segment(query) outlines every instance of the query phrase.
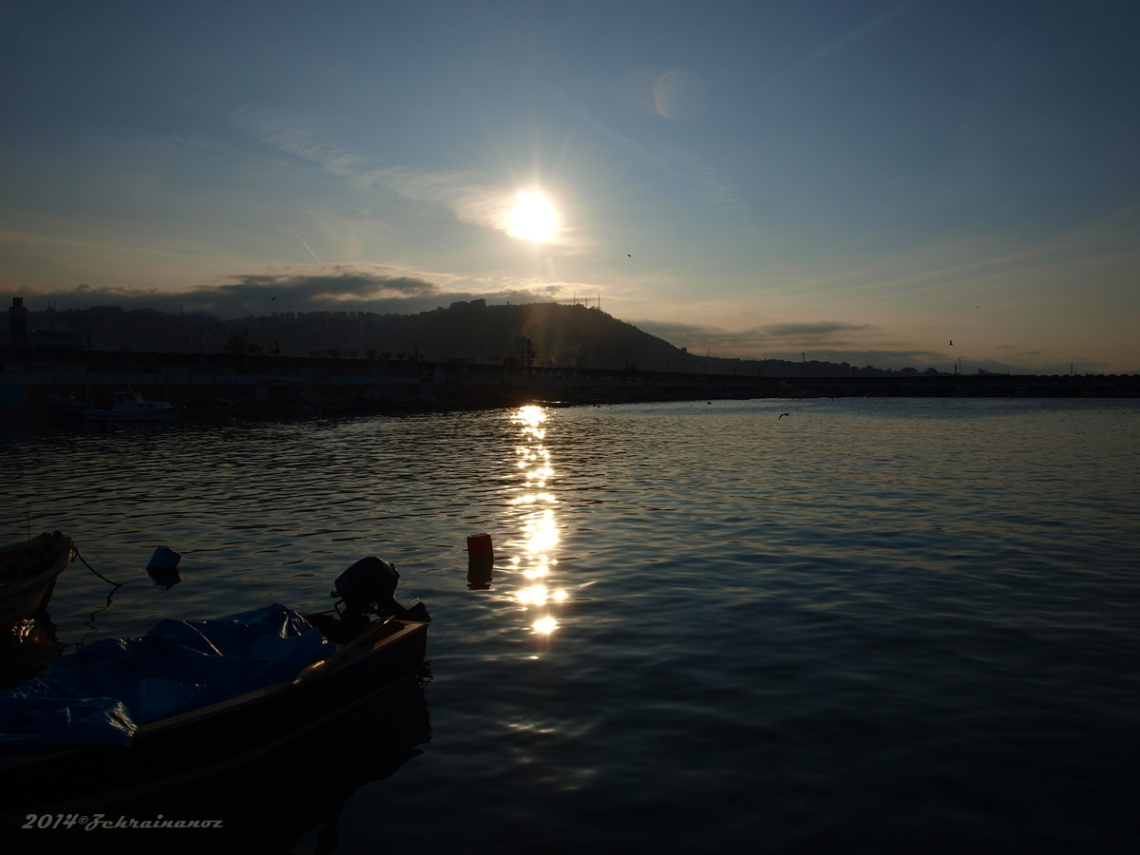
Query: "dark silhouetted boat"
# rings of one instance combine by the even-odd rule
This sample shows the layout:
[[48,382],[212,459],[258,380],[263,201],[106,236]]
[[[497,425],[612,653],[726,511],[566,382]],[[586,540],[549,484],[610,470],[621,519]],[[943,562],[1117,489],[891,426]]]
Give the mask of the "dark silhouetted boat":
[[177,418],[178,410],[168,401],[151,401],[144,399],[139,393],[128,391],[115,391],[110,407],[92,407],[83,410],[83,417],[87,420],[108,422],[171,421]]
[[[58,658],[38,677],[0,695],[0,779],[17,783],[0,812],[17,816],[32,810],[96,810],[237,769],[331,723],[381,693],[414,678],[424,666],[429,615],[422,603],[407,609],[388,596],[350,600],[346,579],[360,562],[336,580],[342,601],[333,610],[303,615],[278,604],[209,621],[161,621],[143,638],[105,639]],[[62,721],[54,731],[44,722]]]
[[57,531],[40,535],[25,541],[0,547],[0,629],[8,634],[22,621],[43,613],[54,590],[57,578],[68,566],[73,556],[72,540]]

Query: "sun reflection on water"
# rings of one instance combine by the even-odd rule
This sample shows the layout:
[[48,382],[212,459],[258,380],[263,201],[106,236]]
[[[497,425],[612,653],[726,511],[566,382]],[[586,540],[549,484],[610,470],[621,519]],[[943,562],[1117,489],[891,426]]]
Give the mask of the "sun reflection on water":
[[554,553],[560,541],[555,510],[558,500],[548,487],[556,474],[552,466],[550,453],[544,444],[548,413],[540,406],[524,406],[513,412],[511,418],[520,428],[520,442],[515,446],[516,464],[524,477],[522,493],[510,501],[521,513],[521,535],[518,553],[511,558],[512,569],[526,581],[513,595],[526,610],[535,612],[531,627],[537,634],[549,636],[558,628],[558,622],[549,610],[552,605],[566,601],[569,594],[563,589],[550,586],[549,578],[558,563]]

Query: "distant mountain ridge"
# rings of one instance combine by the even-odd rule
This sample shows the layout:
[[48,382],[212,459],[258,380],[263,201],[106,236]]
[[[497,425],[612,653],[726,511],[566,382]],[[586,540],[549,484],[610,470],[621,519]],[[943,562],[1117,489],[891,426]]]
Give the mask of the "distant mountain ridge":
[[369,358],[443,362],[458,361],[566,369],[579,368],[770,376],[842,376],[897,373],[834,363],[736,359],[695,355],[594,307],[548,303],[489,305],[479,298],[411,315],[319,311],[306,313],[284,312],[223,321],[207,314],[175,314],[146,309],[125,310],[115,307],[28,312],[28,345],[45,347],[78,346],[100,351],[217,353],[239,347],[245,352],[295,357]]

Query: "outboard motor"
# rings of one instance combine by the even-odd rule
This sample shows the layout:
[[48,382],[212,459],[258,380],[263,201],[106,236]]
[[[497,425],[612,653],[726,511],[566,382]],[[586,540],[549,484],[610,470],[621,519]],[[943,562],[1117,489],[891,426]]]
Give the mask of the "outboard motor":
[[384,617],[397,613],[401,608],[393,596],[398,583],[399,573],[391,563],[374,556],[369,556],[354,563],[336,579],[332,596],[339,597],[338,612],[342,604],[346,613],[344,617],[350,619],[367,619],[368,615],[373,614]]

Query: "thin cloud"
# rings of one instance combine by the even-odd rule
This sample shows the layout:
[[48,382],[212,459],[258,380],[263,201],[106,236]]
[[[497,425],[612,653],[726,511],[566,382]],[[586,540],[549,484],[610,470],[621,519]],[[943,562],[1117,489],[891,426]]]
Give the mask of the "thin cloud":
[[733,184],[714,166],[704,161],[692,152],[676,147],[655,151],[641,144],[632,138],[613,129],[597,118],[581,105],[572,104],[564,94],[543,83],[537,83],[543,90],[563,101],[572,115],[601,135],[614,140],[636,157],[678,180],[697,186],[702,196],[712,203],[723,207],[736,216],[742,218],[748,217],[751,212]]
[[449,209],[458,221],[506,233],[510,215],[516,203],[516,189],[488,183],[472,171],[425,171],[402,166],[377,166],[366,157],[336,145],[323,134],[312,130],[302,121],[293,121],[253,111],[240,111],[233,116],[234,124],[259,142],[315,165],[328,172],[362,185],[383,187],[410,201],[437,204]]
[[297,237],[298,241],[302,244],[308,253],[318,264],[322,263],[320,259],[308,243],[297,231],[293,230],[293,234]]
[[563,300],[566,284],[534,280],[463,279],[451,276],[428,274],[375,265],[324,265],[224,276],[214,282],[180,290],[95,286],[84,283],[71,290],[47,290],[25,288],[7,293],[0,291],[0,301],[22,296],[30,308],[52,306],[59,310],[112,306],[128,309],[147,309],[174,314],[203,313],[226,319],[248,316],[263,316],[276,312],[355,311],[382,314],[414,314],[447,306],[454,302],[484,299],[491,303],[525,303]]
[[796,343],[809,341],[816,344],[848,342],[851,338],[878,331],[873,325],[829,322],[786,323],[732,331],[708,326],[652,321],[635,321],[636,326],[681,346],[700,349],[712,347],[735,349],[737,354],[762,352],[769,349],[788,347]]
[[798,71],[820,62],[829,56],[869,36],[885,26],[898,16],[906,12],[924,0],[911,0],[895,7],[865,23],[852,29],[844,34],[810,53],[790,68],[789,72]]
[[864,298],[886,297],[893,301],[955,286],[976,295],[986,294],[988,301],[1012,299],[1013,293],[1027,293],[1038,302],[1052,289],[1067,294],[1073,281],[1088,281],[1087,298],[1109,297],[1135,306],[1138,292],[1132,286],[1131,272],[1140,261],[1135,235],[1140,222],[1140,208],[1133,207],[1074,226],[1067,231],[1014,241],[993,235],[947,238],[901,252],[886,253],[862,267],[847,264],[835,273],[802,274],[798,287],[811,289],[815,294]]
[[385,275],[350,269],[334,269],[326,273],[314,274],[253,274],[236,277],[236,282],[201,289],[237,296],[250,293],[261,294],[271,291],[284,291],[295,297],[306,299],[321,298],[374,298],[394,296],[423,296],[439,294],[439,287],[435,284],[415,277]]
[[515,196],[509,191],[479,183],[474,175],[462,172],[427,173],[405,168],[384,168],[367,173],[368,179],[393,190],[409,200],[440,204],[449,209],[460,221],[495,230],[506,232],[509,217],[515,203]]
[[846,334],[869,331],[874,328],[870,325],[857,325],[838,322],[819,322],[817,323],[793,323],[773,325],[762,329],[763,334],[772,338],[814,338],[831,337],[839,333]]

